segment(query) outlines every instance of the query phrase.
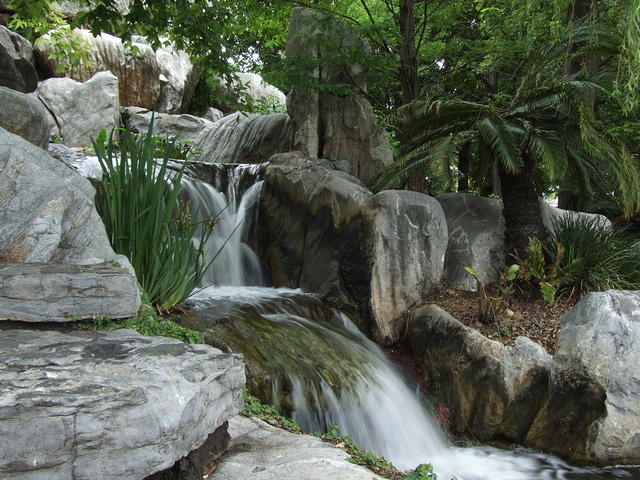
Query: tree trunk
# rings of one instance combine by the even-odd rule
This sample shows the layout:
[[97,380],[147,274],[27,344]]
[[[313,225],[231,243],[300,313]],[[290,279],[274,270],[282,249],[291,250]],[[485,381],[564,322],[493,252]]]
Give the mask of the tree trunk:
[[539,203],[539,198],[535,187],[533,174],[535,169],[535,161],[529,155],[523,155],[523,167],[517,174],[511,175],[501,168],[500,173],[502,188],[502,195],[504,207],[503,212],[506,228],[507,262],[513,261],[511,256],[516,255],[523,259],[529,258],[529,238],[536,237],[543,241],[546,235],[542,220]]
[[458,181],[457,192],[468,192],[469,188],[469,178],[471,158],[471,147],[470,142],[465,142],[461,148],[459,153],[458,160],[458,168],[460,175]]

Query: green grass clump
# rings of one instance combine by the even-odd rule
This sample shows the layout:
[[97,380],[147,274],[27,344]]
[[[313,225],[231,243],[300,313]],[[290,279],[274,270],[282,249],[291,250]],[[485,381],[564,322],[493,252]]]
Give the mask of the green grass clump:
[[[152,135],[153,120],[146,135],[135,135],[126,129],[120,130],[118,143],[114,140],[113,131],[109,138],[103,130],[93,144],[103,172],[102,181],[97,184],[96,207],[104,222],[109,239],[115,251],[129,258],[142,289],[147,293],[152,304],[165,309],[181,303],[199,284],[209,264],[205,264],[203,248],[213,229],[213,221],[200,224],[193,221],[194,217],[189,205],[181,199],[181,181],[188,162],[183,162],[178,170],[174,171],[169,168],[169,162],[174,158],[181,155],[180,146],[175,140],[165,139],[160,144],[158,138]],[[193,247],[192,238],[196,230],[201,233],[199,246]]]
[[136,317],[121,319],[113,319],[108,316],[101,315],[89,320],[79,322],[75,325],[81,328],[97,330],[112,330],[125,328],[135,330],[143,335],[150,336],[162,336],[176,339],[186,343],[199,344],[204,344],[204,337],[201,332],[189,329],[181,326],[170,320],[160,317],[152,306],[148,305],[142,305]]
[[302,433],[301,427],[292,419],[282,416],[275,407],[271,405],[263,404],[260,399],[250,394],[246,386],[243,390],[244,406],[242,414],[246,416],[255,417],[259,418],[286,430],[295,433]]

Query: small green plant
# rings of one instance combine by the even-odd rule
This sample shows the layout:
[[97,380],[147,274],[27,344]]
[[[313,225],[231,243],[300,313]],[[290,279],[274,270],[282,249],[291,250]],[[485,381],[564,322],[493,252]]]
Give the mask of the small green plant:
[[433,471],[432,465],[428,464],[420,464],[416,469],[409,473],[401,477],[399,480],[437,480],[437,475]]
[[90,320],[81,321],[75,324],[77,327],[96,330],[112,330],[125,328],[135,330],[143,335],[150,336],[160,336],[172,338],[188,343],[197,344],[203,344],[204,340],[203,333],[183,327],[170,320],[161,317],[157,315],[155,310],[151,305],[143,304],[140,308],[136,317],[121,319],[113,319],[106,315],[99,315]]
[[487,293],[484,285],[479,274],[475,270],[470,267],[465,266],[464,269],[476,280],[478,297],[478,317],[479,321],[486,324],[496,319],[496,312],[493,304]]
[[551,304],[555,303],[558,289],[566,281],[566,277],[562,271],[561,266],[564,256],[565,249],[563,245],[559,243],[554,245],[554,249],[551,255],[547,255],[542,242],[537,238],[529,238],[529,257],[525,260],[520,259],[520,278],[527,280],[533,280],[538,284],[541,296],[547,303]]
[[[199,284],[210,263],[205,261],[203,248],[213,231],[214,219],[200,224],[195,222],[189,204],[181,200],[181,181],[187,165],[185,160],[177,171],[169,170],[169,162],[179,154],[179,147],[173,139],[165,139],[159,149],[157,137],[152,136],[153,118],[146,135],[134,135],[127,129],[120,130],[120,139],[116,143],[113,132],[108,136],[103,130],[94,142],[94,148],[103,172],[102,181],[96,185],[96,207],[104,222],[108,236],[115,251],[128,257],[136,273],[137,278],[152,304],[160,308],[167,309],[183,301]],[[200,240],[196,248],[191,244],[195,231],[201,232]]]
[[242,413],[244,416],[257,417],[286,430],[296,433],[302,433],[300,426],[292,419],[282,416],[274,406],[265,404],[260,401],[260,399],[250,394],[246,386],[243,390],[244,407]]

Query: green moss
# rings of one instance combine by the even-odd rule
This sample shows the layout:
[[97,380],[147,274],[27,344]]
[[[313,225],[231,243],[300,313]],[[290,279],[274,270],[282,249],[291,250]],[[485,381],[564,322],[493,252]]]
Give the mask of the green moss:
[[274,406],[270,405],[264,404],[256,397],[250,394],[246,386],[243,390],[244,406],[242,413],[244,416],[256,417],[285,430],[296,433],[302,433],[301,427],[292,419],[282,416]]
[[143,304],[140,308],[136,317],[121,319],[113,319],[108,316],[97,316],[90,320],[81,321],[75,324],[79,328],[98,330],[112,330],[124,328],[135,330],[143,335],[150,336],[160,336],[174,338],[187,343],[203,344],[204,340],[203,333],[183,327],[172,321],[159,316],[151,305]]

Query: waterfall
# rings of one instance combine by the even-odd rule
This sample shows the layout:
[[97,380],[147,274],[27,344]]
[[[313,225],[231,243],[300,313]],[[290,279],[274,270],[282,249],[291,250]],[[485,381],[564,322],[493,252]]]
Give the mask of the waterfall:
[[[383,456],[402,469],[411,469],[422,463],[431,463],[441,480],[448,480],[455,475],[459,480],[620,479],[640,479],[637,469],[621,467],[601,469],[582,469],[570,466],[555,457],[525,450],[508,451],[490,447],[459,448],[451,445],[425,406],[425,401],[406,382],[399,368],[392,363],[378,346],[363,335],[346,315],[325,305],[318,296],[297,290],[268,288],[257,256],[248,245],[246,235],[255,214],[262,186],[260,166],[238,165],[219,174],[214,187],[191,179],[185,180],[184,187],[199,219],[218,217],[215,236],[210,239],[206,249],[208,256],[217,255],[206,282],[216,284],[194,294],[186,304],[199,315],[183,317],[183,325],[205,332],[208,340],[244,353],[250,385],[294,418],[307,431],[324,430],[333,424],[363,447]],[[254,182],[251,186],[246,186],[248,177]]]

